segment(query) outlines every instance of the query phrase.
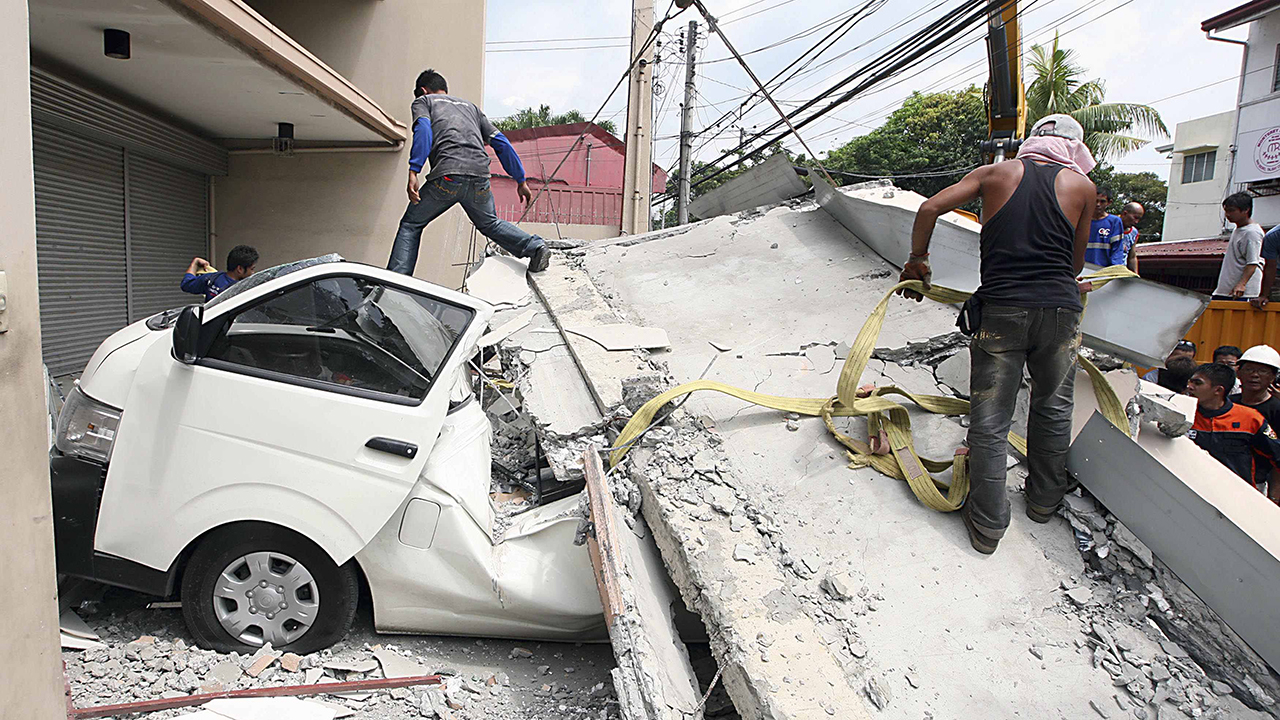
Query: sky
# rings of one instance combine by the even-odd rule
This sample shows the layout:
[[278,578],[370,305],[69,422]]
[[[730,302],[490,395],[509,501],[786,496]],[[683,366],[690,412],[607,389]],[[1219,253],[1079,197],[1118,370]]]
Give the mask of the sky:
[[[1242,46],[1209,41],[1199,29],[1202,21],[1241,4],[1245,0],[1021,0],[1024,53],[1034,44],[1051,42],[1055,28],[1061,33],[1061,46],[1074,49],[1089,78],[1105,80],[1108,101],[1152,104],[1160,113],[1172,136],[1176,123],[1234,109]],[[503,117],[523,107],[549,104],[555,112],[578,108],[589,119],[604,102],[602,116],[622,125],[626,101],[626,85],[605,101],[629,62],[630,0],[488,0],[484,109],[492,117]],[[692,8],[665,23],[656,74],[663,91],[655,96],[655,163],[670,169],[677,159],[680,108],[685,72],[679,38],[692,18],[700,21],[694,129],[700,131],[738,105],[752,82],[718,38],[706,39],[706,25]],[[978,26],[957,46],[954,56],[914,66],[800,131],[813,150],[821,154],[875,128],[914,90],[960,89],[971,83],[982,86],[986,78],[985,26]],[[786,110],[810,98],[897,41],[958,4],[958,0],[930,0],[927,5],[889,0],[859,23],[803,73],[774,94]],[[863,4],[860,0],[704,0],[732,44],[743,54],[802,33]],[[695,159],[710,160],[737,143],[740,127],[764,126],[778,117],[765,102],[739,120],[736,116],[695,140]],[[779,71],[834,27],[830,24],[787,43],[746,55],[747,63],[763,81]],[[1168,174],[1170,160],[1153,148],[1170,140],[1159,138],[1142,149],[1112,161],[1120,171]],[[1240,27],[1224,35],[1244,39],[1246,30]],[[660,18],[670,0],[657,0]],[[924,6],[938,8],[911,20]],[[787,147],[802,150],[793,137]]]

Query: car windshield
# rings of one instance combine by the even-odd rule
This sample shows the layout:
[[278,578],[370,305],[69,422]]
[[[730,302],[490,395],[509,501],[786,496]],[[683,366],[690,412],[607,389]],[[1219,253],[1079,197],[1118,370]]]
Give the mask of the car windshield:
[[278,265],[255,273],[249,277],[235,283],[204,304],[206,309],[214,307],[230,298],[247,291],[262,284],[297,271],[317,265],[344,261],[343,257],[336,253],[331,253],[317,257]]

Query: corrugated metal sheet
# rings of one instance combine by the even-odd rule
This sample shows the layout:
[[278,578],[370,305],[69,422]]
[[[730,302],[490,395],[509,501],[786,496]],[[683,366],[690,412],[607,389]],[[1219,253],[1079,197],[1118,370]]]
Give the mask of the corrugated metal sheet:
[[34,66],[31,71],[31,100],[34,119],[104,141],[193,170],[211,175],[227,175],[228,157],[225,149],[193,133],[170,124]]
[[183,271],[195,256],[208,257],[208,176],[177,168],[134,153],[127,153],[130,296],[129,315],[132,322],[163,310],[200,301],[199,297],[183,293],[178,287]]
[[1264,310],[1256,310],[1248,302],[1227,300],[1214,300],[1209,303],[1208,307],[1185,337],[1197,344],[1196,359],[1201,362],[1211,362],[1214,349],[1224,345],[1233,345],[1243,349],[1256,345],[1265,344],[1280,348],[1280,303],[1269,303]]
[[[522,221],[544,223],[610,225],[615,226],[621,224],[622,196],[621,190],[557,186],[548,187],[531,210],[524,215],[524,207],[518,201],[510,202],[511,198],[499,196],[514,195],[514,182],[506,179],[504,184],[511,184],[510,188],[503,187],[504,179],[499,178],[493,183],[497,214],[500,218],[513,222]],[[539,190],[534,186],[531,190],[536,196]]]
[[102,340],[127,323],[124,178],[123,150],[40,124],[33,125],[33,146],[37,239],[37,255],[43,356],[53,375],[80,371]]

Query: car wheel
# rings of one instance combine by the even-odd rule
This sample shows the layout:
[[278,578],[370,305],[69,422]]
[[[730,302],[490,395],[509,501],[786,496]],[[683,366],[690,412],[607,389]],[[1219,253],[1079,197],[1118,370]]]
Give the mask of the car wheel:
[[339,568],[318,545],[290,530],[259,523],[239,523],[216,530],[201,541],[185,567],[181,588],[182,607],[187,626],[201,646],[222,652],[243,651],[270,643],[273,648],[303,654],[326,648],[341,639],[351,626],[359,596],[354,560]]

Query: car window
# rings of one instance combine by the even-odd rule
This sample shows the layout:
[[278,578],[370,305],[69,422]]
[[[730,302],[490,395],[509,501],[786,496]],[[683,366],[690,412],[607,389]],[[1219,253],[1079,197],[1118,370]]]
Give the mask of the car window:
[[205,357],[215,361],[291,376],[337,390],[347,388],[419,400],[425,396],[452,347],[471,319],[472,310],[363,278],[331,277],[316,280],[273,296],[235,314],[220,332]]

